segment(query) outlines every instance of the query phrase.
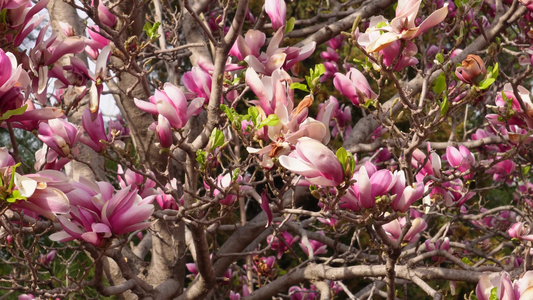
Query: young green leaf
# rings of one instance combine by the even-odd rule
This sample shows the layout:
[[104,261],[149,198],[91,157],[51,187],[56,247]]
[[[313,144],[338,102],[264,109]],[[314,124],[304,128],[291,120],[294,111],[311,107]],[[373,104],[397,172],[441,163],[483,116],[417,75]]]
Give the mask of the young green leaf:
[[285,30],[285,35],[286,35],[291,32],[294,28],[295,24],[295,19],[296,18],[292,17],[288,20],[287,19]]
[[5,112],[1,117],[0,115],[0,121],[6,120],[13,116],[19,115],[23,114],[26,110],[28,106],[26,105],[25,105],[21,107],[13,110],[9,110]]
[[523,175],[526,176],[529,174],[531,167],[532,166],[525,166],[522,170]]
[[345,168],[345,167],[348,155],[347,151],[342,147],[337,150],[336,155],[337,158],[341,164],[343,168],[344,170]]
[[150,39],[158,39],[160,35],[156,33],[158,29],[161,24],[160,22],[157,22],[152,25],[150,22],[146,22],[143,27],[143,31],[145,31],[147,35]]
[[499,67],[498,63],[495,63],[494,67],[491,73],[492,73],[490,77],[496,79],[498,77],[499,73]]
[[225,141],[225,138],[223,132],[216,128],[212,131],[212,133],[210,139],[211,140],[212,138],[213,142],[212,145],[212,149],[219,147],[223,145]]
[[303,84],[304,83],[295,82],[293,83],[291,83],[290,88],[293,89],[297,89],[307,92],[309,92],[307,85]]
[[437,61],[441,64],[443,64],[444,60],[444,58],[443,54],[439,52],[440,53],[437,53],[435,58],[436,58]]
[[497,287],[493,287],[490,292],[490,295],[489,300],[498,300],[497,289]]
[[203,167],[205,167],[206,157],[206,152],[200,149],[200,150],[197,151],[196,156],[196,161]]
[[21,195],[19,190],[14,190],[10,196],[6,199],[7,202],[12,203],[16,202],[18,200],[22,200],[26,201],[27,199],[26,197]]
[[252,106],[248,108],[248,114],[250,115],[251,119],[252,123],[253,121],[254,126],[257,126],[258,123],[259,111],[257,108]]
[[484,90],[488,88],[495,82],[495,78],[487,78],[483,80],[479,83],[479,86],[478,86],[480,90]]
[[443,73],[441,73],[436,79],[434,82],[433,91],[435,94],[439,95],[444,91],[445,91],[447,87],[446,82],[445,74]]
[[279,119],[275,114],[271,114],[259,124],[258,129],[260,129],[265,126],[274,126],[278,124],[279,123]]
[[444,116],[445,116],[449,108],[449,102],[447,97],[445,93],[443,96],[443,102],[441,106],[441,115]]

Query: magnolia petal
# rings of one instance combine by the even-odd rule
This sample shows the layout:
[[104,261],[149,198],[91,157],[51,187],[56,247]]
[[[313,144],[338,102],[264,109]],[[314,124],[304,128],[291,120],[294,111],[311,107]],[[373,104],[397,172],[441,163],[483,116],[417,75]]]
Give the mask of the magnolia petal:
[[279,161],[282,166],[291,171],[305,177],[315,177],[320,176],[321,173],[315,167],[296,158],[291,157],[289,156],[283,155],[279,157]]
[[375,206],[375,199],[371,198],[371,183],[365,166],[362,166],[359,170],[359,174],[357,184],[359,193],[358,198],[360,203],[362,207],[366,208],[370,208]]
[[93,232],[86,232],[81,235],[81,237],[82,239],[96,246],[99,246],[101,243],[101,239],[98,234],[99,233]]
[[400,39],[400,35],[390,32],[386,32],[366,46],[365,50],[369,53],[377,52],[384,49],[386,47],[391,43],[399,39]]
[[439,9],[434,12],[418,26],[418,29],[413,37],[414,38],[424,33],[429,29],[435,26],[443,21],[446,17],[448,13],[448,3],[445,3],[443,7]]
[[268,198],[266,194],[266,191],[263,191],[261,195],[261,200],[260,205],[263,211],[266,213],[267,217],[267,223],[265,227],[269,227],[271,224],[273,219],[273,215],[270,209]]
[[15,175],[14,182],[22,197],[31,197],[36,189],[38,182],[34,180],[25,176],[23,176],[15,172]]
[[76,238],[64,231],[60,231],[58,232],[52,233],[49,237],[50,240],[60,242],[66,242],[71,241],[76,239]]

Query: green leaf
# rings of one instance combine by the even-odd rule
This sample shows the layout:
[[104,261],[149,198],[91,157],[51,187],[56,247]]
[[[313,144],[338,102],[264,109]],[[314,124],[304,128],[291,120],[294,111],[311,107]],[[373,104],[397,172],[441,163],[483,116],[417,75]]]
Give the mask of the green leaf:
[[145,31],[147,35],[150,39],[158,39],[160,35],[156,33],[158,29],[161,24],[160,22],[157,22],[152,25],[150,22],[146,22],[143,27],[143,31]]
[[498,300],[497,291],[497,287],[493,287],[491,290],[489,300]]
[[27,105],[25,105],[21,107],[13,110],[9,110],[5,112],[1,117],[0,115],[0,121],[3,121],[9,119],[10,117],[23,114],[26,110],[27,109]]
[[240,170],[241,169],[237,168],[233,171],[232,176],[232,182],[236,182],[238,178],[240,171]]
[[0,22],[5,23],[6,23],[6,19],[7,9],[3,9],[0,13]]
[[443,54],[439,52],[440,53],[437,53],[435,58],[436,58],[437,61],[441,64],[443,64],[444,60],[444,58]]
[[[240,123],[243,118],[244,120],[246,116],[242,116],[236,113],[234,109],[223,104],[219,107],[221,107],[221,109],[226,115],[228,119],[232,124],[238,122],[236,123]],[[249,120],[249,115],[248,118]]]
[[525,166],[522,170],[523,175],[526,176],[529,174],[531,167],[532,166]]
[[345,167],[348,155],[347,151],[342,147],[337,150],[336,155],[337,158],[341,164],[343,168],[344,170],[345,168]]
[[351,160],[350,158],[349,164],[350,162],[350,170],[353,172],[355,170],[356,160],[353,156],[353,155],[350,154]]
[[324,74],[326,70],[324,65],[322,64],[318,64],[316,65],[315,66],[315,76],[318,77],[319,77]]
[[279,123],[279,119],[275,114],[271,114],[259,124],[258,129],[260,129],[265,126],[274,126],[278,124]]
[[305,76],[307,84],[309,88],[309,90],[313,90],[318,83],[319,83],[319,79],[325,72],[325,66],[322,64],[318,64],[316,65],[315,65],[314,69],[310,69],[310,74],[309,76]]
[[12,203],[16,202],[18,200],[22,200],[26,201],[27,199],[27,198],[21,195],[19,190],[14,190],[10,196],[6,199],[7,202]]
[[445,116],[449,108],[449,102],[447,97],[445,93],[443,96],[443,102],[441,106],[441,115],[444,116]]
[[497,79],[496,78],[498,77],[499,73],[499,66],[497,62],[494,66],[494,67],[491,73],[491,78]]
[[222,131],[216,128],[212,131],[212,133],[210,139],[210,140],[212,139],[213,141],[211,149],[213,149],[215,148],[223,145],[225,141],[225,139],[224,135]]
[[373,104],[374,100],[372,99],[368,99],[365,103],[361,105],[362,104],[359,104],[363,107],[368,109],[370,106],[371,105]]
[[254,125],[255,126],[257,126],[258,123],[259,111],[256,107],[249,107],[248,110],[248,114],[249,114]]
[[290,88],[293,89],[297,89],[307,92],[309,92],[307,85],[306,85],[302,83],[297,82],[293,82],[292,84],[291,82]]
[[200,149],[200,150],[197,151],[196,156],[196,161],[203,167],[205,167],[206,156],[206,152]]
[[436,79],[434,82],[433,91],[435,94],[439,95],[444,91],[445,91],[447,87],[446,82],[445,74],[443,73],[441,73]]
[[286,22],[285,35],[289,33],[294,29],[295,23],[295,19],[296,18],[292,17]]
[[467,258],[469,257],[463,257],[461,260],[462,262],[466,264],[470,264],[472,262]]
[[495,78],[486,78],[480,82],[478,86],[480,90],[484,90],[488,88],[495,82]]

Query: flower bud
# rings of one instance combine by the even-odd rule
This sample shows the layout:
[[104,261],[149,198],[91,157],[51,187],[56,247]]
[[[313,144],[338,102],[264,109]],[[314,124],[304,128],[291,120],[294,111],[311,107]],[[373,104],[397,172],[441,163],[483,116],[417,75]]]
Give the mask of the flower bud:
[[483,60],[479,56],[475,55],[469,54],[466,59],[462,61],[462,66],[457,68],[455,72],[456,76],[461,80],[466,83],[473,84],[477,84],[485,77],[486,73],[486,69]]

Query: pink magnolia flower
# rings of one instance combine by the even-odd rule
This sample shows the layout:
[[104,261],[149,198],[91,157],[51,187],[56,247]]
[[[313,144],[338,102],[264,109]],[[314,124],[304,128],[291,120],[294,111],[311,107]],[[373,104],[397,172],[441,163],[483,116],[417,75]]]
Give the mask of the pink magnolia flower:
[[48,84],[49,77],[55,78],[62,82],[67,87],[69,84],[68,80],[64,77],[63,68],[60,64],[56,64],[57,61],[67,54],[75,54],[83,51],[85,44],[81,38],[77,37],[68,37],[64,39],[58,39],[58,35],[55,31],[49,38],[45,40],[46,29],[48,26],[47,24],[44,29],[38,35],[35,47],[30,49],[29,54],[30,61],[29,61],[31,69],[36,76],[34,78],[34,87],[38,88],[33,91],[37,94],[43,94],[38,98],[42,103],[47,99],[40,99],[45,97],[44,92]]
[[375,167],[368,167],[372,164],[366,164],[361,166],[359,170],[353,177],[357,182],[352,185],[353,190],[359,207],[366,208],[371,208],[375,206],[377,198],[388,194],[391,189],[395,186],[397,178],[387,169],[376,171]]
[[320,56],[325,60],[328,61],[332,61],[334,62],[338,60],[339,59],[339,55],[333,48],[329,47],[328,46],[326,51],[321,52]]
[[[192,275],[187,275],[187,277],[195,278],[194,277],[199,274],[196,263],[186,263],[186,267],[187,269],[191,274]],[[227,269],[223,276],[220,280],[222,284],[228,284],[231,280],[233,277],[233,270],[231,269]]]
[[358,70],[354,68],[351,68],[346,75],[339,73],[335,73],[334,86],[338,89],[341,94],[345,96],[352,101],[352,103],[358,107],[362,104],[365,104],[368,100],[377,98],[377,96],[371,88],[367,80],[363,74]]
[[17,32],[14,34],[9,34],[4,37],[8,40],[12,42],[15,47],[20,46],[25,38],[42,22],[45,16],[44,15],[38,16],[36,14],[45,8],[49,1],[49,0],[38,1],[34,6],[30,0],[9,0],[0,2],[0,11],[5,10],[6,12],[5,22],[8,27],[12,29],[12,32]]
[[165,83],[163,90],[157,89],[154,95],[149,98],[149,102],[138,100],[140,99],[134,99],[135,105],[142,110],[154,115],[161,114],[166,118],[174,129],[180,129],[184,127],[188,121],[190,117],[199,113],[204,102],[202,98],[197,98],[188,103],[188,102],[184,94],[175,86],[170,83]]
[[173,144],[173,134],[172,130],[171,125],[167,118],[161,114],[159,114],[157,123],[155,126],[155,131],[157,136],[159,140],[159,145],[163,148],[170,148]]
[[[276,236],[270,235],[267,238],[267,243],[271,245],[271,249],[276,251],[277,249],[277,257],[278,259],[282,257],[285,252],[286,251],[295,243],[299,240],[299,237],[294,237],[290,234],[285,231],[280,234]],[[281,237],[285,241],[279,241]]]
[[262,109],[266,115],[274,114],[278,106],[284,106],[288,112],[292,111],[294,104],[293,100],[294,94],[294,90],[287,87],[292,83],[292,79],[286,71],[278,69],[272,72],[272,76],[264,76],[260,77],[254,69],[248,68],[245,75],[247,84],[257,97],[259,101],[255,101],[251,103],[259,103]]
[[324,68],[325,66],[325,71],[323,75],[321,76],[319,81],[321,82],[325,82],[329,80],[330,78],[334,77],[335,73],[339,72],[339,68],[336,62],[331,62],[325,61],[327,62],[323,62]]
[[523,222],[519,222],[514,224],[509,228],[508,233],[511,238],[515,238],[517,239],[529,241],[533,241],[533,235],[529,235],[530,231],[529,225]]
[[87,44],[86,51],[88,47],[94,51],[96,52],[94,53],[89,53],[88,51],[88,54],[95,54],[94,56],[90,55],[95,61],[98,55],[98,50],[102,50],[105,46],[109,45],[110,41],[106,38],[101,35],[99,26],[95,25],[91,26],[87,26],[87,35],[90,37],[84,41]]
[[[285,47],[281,48],[279,47],[283,40],[285,27],[280,27],[272,38],[265,52],[262,53],[258,56],[253,55],[253,53],[245,57],[245,60],[251,68],[253,68],[256,72],[267,75],[271,75],[273,71],[282,68],[285,70],[289,70],[299,62],[304,60],[311,56],[316,47],[316,42],[309,43],[300,48],[294,47]],[[259,35],[255,35],[254,39],[257,39],[257,45],[262,37]]]
[[318,141],[305,137],[299,139],[294,151],[289,155],[283,155],[279,157],[280,164],[288,170],[300,175],[304,176],[306,180],[313,184],[324,186],[336,186],[344,181],[344,172],[342,167],[335,154],[327,147]]
[[498,182],[502,182],[508,179],[511,174],[515,171],[516,167],[516,163],[511,160],[507,159],[497,163],[491,168],[487,170],[486,171],[487,174],[493,174],[493,180]]
[[131,170],[131,169],[127,168],[125,173],[121,165],[118,165],[117,174],[118,179],[120,187],[124,189],[130,186],[135,187],[138,191],[139,195],[143,198],[145,198],[155,194],[156,193],[154,188],[156,184],[153,180],[138,173]]
[[[399,71],[406,67],[412,66],[418,64],[418,60],[414,56],[418,51],[417,47],[412,41],[407,41],[405,47],[401,49],[401,41],[393,41],[388,46],[378,52],[383,56],[383,64],[388,67],[392,66],[395,60],[397,61],[393,69],[395,71]],[[400,49],[402,51],[400,54]]]
[[101,246],[106,240],[114,237],[120,235],[149,227],[152,223],[147,220],[155,209],[151,203],[156,195],[149,196],[143,199],[137,192],[137,189],[129,186],[123,189],[116,191],[110,183],[104,182],[93,183],[87,182],[76,184],[76,188],[68,193],[72,206],[71,211],[69,216],[57,216],[64,230],[50,235],[50,240],[64,242],[76,239],[85,241],[97,246]]
[[[314,255],[326,254],[327,252],[327,245],[315,240],[314,240],[309,239],[309,243],[312,249],[311,249]],[[304,251],[307,256],[310,256],[309,250],[306,244],[305,244],[302,239],[299,244],[302,251]],[[324,235],[324,231],[317,231],[318,234]]]
[[480,280],[476,288],[476,295],[479,300],[490,300],[491,292],[495,286],[497,289],[497,299],[502,300],[510,300],[531,299],[533,296],[533,271],[528,271],[522,275],[520,279],[511,282],[510,276],[507,272],[497,273],[484,273],[480,276]]
[[49,149],[49,147],[44,143],[42,148],[36,151],[35,156],[35,162],[34,166],[35,170],[45,170],[47,169],[60,171],[70,160],[69,158],[65,157],[60,157],[58,153],[54,151]]
[[[12,195],[14,190],[18,191],[19,196],[23,197],[27,200],[17,201],[11,205],[11,209],[16,209],[25,210],[27,214],[32,213],[36,217],[39,215],[55,221],[56,214],[67,214],[70,210],[69,200],[65,194],[52,183],[53,179],[49,176],[47,172],[39,172],[35,174],[21,175],[15,172],[15,162],[5,147],[0,147],[0,179],[4,186],[0,186],[0,190],[4,191],[2,197],[8,198]],[[14,174],[14,184],[10,189],[11,183],[11,179]]]
[[[98,7],[98,17],[102,23],[106,25],[106,26],[113,27],[116,23],[116,16],[108,10],[106,6],[100,0]],[[91,6],[95,6],[92,0],[91,2]]]
[[393,210],[402,212],[406,212],[411,205],[418,200],[421,199],[424,193],[424,186],[423,182],[418,182],[413,184],[413,186],[406,186],[406,182],[405,175],[403,171],[395,171],[396,181],[394,185],[391,189],[391,194],[396,196],[392,202],[391,206]]
[[39,262],[44,265],[50,265],[53,261],[55,257],[56,253],[56,250],[53,250],[51,251],[45,255],[41,254],[38,259]]
[[66,157],[70,156],[78,141],[81,133],[78,130],[74,125],[62,119],[52,119],[45,123],[40,123],[39,128],[39,133],[38,138],[42,141],[47,145],[53,150],[61,156]]
[[[518,93],[520,97],[524,103],[525,107],[525,112],[522,108],[515,95],[511,84],[507,83],[504,86],[503,92],[508,100],[510,98],[512,109],[516,111],[521,115],[525,117],[525,120],[528,124],[533,125],[533,121],[530,120],[533,119],[533,103],[530,92],[522,86],[517,86]],[[496,95],[495,105],[501,108],[499,109],[503,112],[506,106],[506,102],[500,92]]]
[[339,49],[342,45],[344,40],[344,36],[341,34],[340,34],[335,37],[327,41],[326,44],[334,50],[335,50]]
[[[427,228],[427,224],[424,219],[420,218],[416,218],[411,221],[412,226],[411,227],[403,238],[403,242],[412,243],[417,241],[420,237],[420,233]],[[403,228],[406,224],[406,220],[405,217],[401,217],[390,222],[384,225],[383,224],[383,228],[387,234],[392,240],[397,241],[401,234]]]
[[243,37],[239,35],[236,40],[229,53],[231,55],[235,56],[240,61],[244,60],[249,54],[256,57],[260,57],[260,50],[266,40],[266,36],[264,32],[257,30],[249,29]]
[[[178,210],[178,204],[171,194],[164,193],[159,187],[157,191],[156,201],[161,209],[171,209]],[[173,178],[170,182],[165,185],[166,190],[170,189],[177,190],[177,179]]]
[[[216,185],[218,187],[213,190],[213,196],[216,196],[221,193],[227,193],[227,196],[220,200],[219,203],[225,205],[230,205],[237,200],[237,195],[229,192],[233,190],[235,186],[239,187],[241,191],[251,189],[251,187],[242,185],[243,181],[243,177],[239,175],[234,182],[232,173],[228,173],[223,176],[221,175],[217,176]],[[210,191],[210,186],[204,182],[204,187],[205,185],[206,190]]]
[[[460,145],[458,149],[452,146],[448,146],[446,149],[446,158],[449,164],[460,172],[465,172],[473,167],[475,163],[475,156],[471,153],[469,149],[462,145]],[[463,177],[468,180],[472,179],[474,174],[472,172]]]
[[302,288],[298,286],[293,286],[289,288],[289,290],[290,300],[313,300],[318,298],[319,294],[317,291],[314,291],[310,289],[304,288]]
[[[328,100],[323,103],[319,103],[319,111],[317,116],[317,120],[321,121],[327,126],[329,120],[329,126],[334,128],[331,131],[331,135],[335,137],[342,134],[343,139],[347,138],[350,134],[352,129],[351,124],[352,123],[351,106],[343,104],[340,106],[338,101],[334,96],[330,96]],[[331,115],[328,115],[328,112],[331,108]]]
[[265,11],[271,20],[273,29],[276,30],[285,25],[286,19],[286,5],[284,0],[265,0]]
[[[448,237],[445,237],[444,240],[439,240],[434,243],[429,239],[425,241],[426,251],[431,252],[429,251],[440,250],[444,250],[450,253],[451,253],[449,244],[450,242]],[[432,257],[432,260],[436,262],[441,262],[445,260],[445,259],[439,256],[436,256]]]
[[[365,50],[370,53],[382,50],[391,43],[398,40],[410,40],[422,34],[431,28],[435,26],[444,20],[448,13],[448,5],[446,4],[441,8],[434,12],[418,26],[414,25],[422,0],[399,0],[396,10],[396,16],[390,23],[385,26],[370,27],[366,32],[359,37],[358,41],[360,44],[365,46]],[[385,32],[380,35],[374,35],[371,40],[370,32]]]
[[90,109],[85,111],[82,117],[82,124],[84,129],[88,136],[81,136],[79,141],[90,147],[97,152],[101,151],[107,146],[102,142],[108,142],[111,140],[106,133],[104,123],[103,117],[101,113],[97,114],[95,119],[93,121]]
[[441,160],[438,154],[434,152],[431,152],[431,149],[428,149],[428,152],[430,152],[429,158],[426,159],[427,156],[419,149],[415,149],[412,156],[412,164],[414,168],[420,168],[420,172],[416,176],[417,182],[422,182],[425,176],[432,175],[437,177],[441,177]]
[[182,77],[183,83],[189,90],[197,95],[197,97],[204,98],[207,102],[211,93],[211,89],[212,81],[211,75],[202,69],[197,67],[192,67],[191,71],[186,72]]
[[458,78],[460,80],[466,83],[473,84],[471,83],[477,84],[483,79],[486,74],[486,70],[485,65],[482,59],[478,55],[469,54],[462,62],[461,67],[456,68],[455,74]]
[[74,29],[70,24],[65,22],[60,21],[58,22],[61,29],[61,31],[66,37],[75,36],[77,35]]
[[3,49],[0,49],[0,67],[2,71],[0,74],[0,116],[9,110],[13,110],[22,107],[24,103],[24,97],[21,91],[29,85],[30,79],[27,73],[22,69],[22,65],[18,64],[17,60],[13,54],[9,52],[5,53]]

